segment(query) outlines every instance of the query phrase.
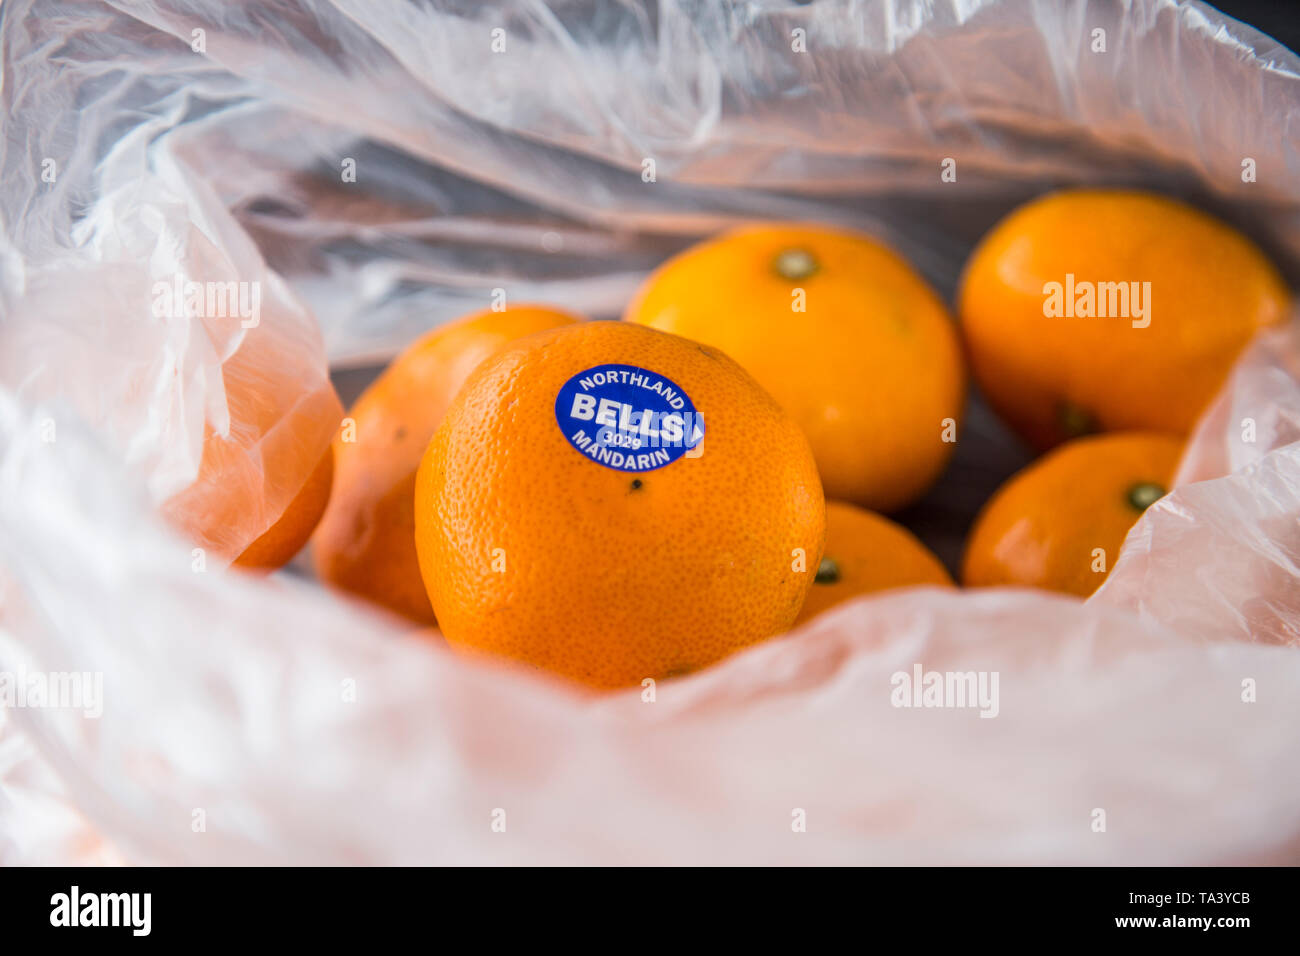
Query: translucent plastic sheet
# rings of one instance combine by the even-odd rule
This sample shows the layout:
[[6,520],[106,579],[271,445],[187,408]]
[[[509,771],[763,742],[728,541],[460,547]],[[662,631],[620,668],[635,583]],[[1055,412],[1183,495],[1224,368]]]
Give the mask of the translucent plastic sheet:
[[[456,658],[400,625],[289,576],[254,579],[219,568],[278,516],[306,475],[267,473],[285,442],[310,464],[338,421],[325,367],[373,363],[430,325],[487,302],[493,290],[611,316],[647,267],[699,235],[740,217],[813,218],[880,232],[948,293],[971,243],[1010,205],[1057,183],[1118,181],[1182,192],[1251,233],[1295,281],[1300,263],[1300,80],[1295,56],[1204,6],[1167,3],[430,3],[8,2],[0,7],[3,115],[0,211],[0,671],[102,674],[102,715],[35,706],[0,711],[0,862],[1268,862],[1300,860],[1300,385],[1295,330],[1263,340],[1249,353],[1188,451],[1180,487],[1143,517],[1105,587],[1086,604],[1039,594],[906,592],[857,602],[696,676],[604,698]],[[999,674],[998,714],[893,707],[891,678],[914,667]],[[155,283],[175,278],[260,283],[259,324],[155,316]],[[978,469],[999,478],[1017,452],[977,408],[944,493]],[[192,533],[213,526],[212,559],[196,571]],[[957,159],[957,182],[940,182],[942,159]]]

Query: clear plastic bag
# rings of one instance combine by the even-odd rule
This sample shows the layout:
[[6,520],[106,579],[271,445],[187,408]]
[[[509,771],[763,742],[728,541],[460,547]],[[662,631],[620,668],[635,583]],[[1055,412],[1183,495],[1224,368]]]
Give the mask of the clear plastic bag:
[[[395,622],[295,578],[224,574],[219,566],[273,523],[306,475],[267,468],[287,442],[310,464],[339,418],[327,369],[376,362],[431,325],[486,303],[493,291],[614,315],[647,267],[701,235],[740,218],[808,218],[849,225],[887,237],[947,294],[972,243],[1008,207],[1054,184],[1120,182],[1182,192],[1255,236],[1294,281],[1300,261],[1300,160],[1286,135],[1300,111],[1300,61],[1261,35],[1198,4],[669,3],[536,2],[381,6],[359,0],[238,7],[210,0],[83,4],[16,0],[0,9],[4,113],[0,229],[0,671],[101,673],[103,714],[28,706],[0,711],[0,862],[995,862],[1226,863],[1300,860],[1300,348],[1294,327],[1255,345],[1196,434],[1177,489],[1142,518],[1104,588],[1086,604],[1038,593],[909,591],[860,600],[693,677],[596,699],[535,676],[461,660]],[[999,714],[893,707],[890,679],[914,667],[1000,674]],[[259,283],[258,323],[155,315],[156,285],[176,278]],[[1019,454],[978,407],[939,498],[982,496]],[[940,181],[943,159],[956,159],[957,182]]]

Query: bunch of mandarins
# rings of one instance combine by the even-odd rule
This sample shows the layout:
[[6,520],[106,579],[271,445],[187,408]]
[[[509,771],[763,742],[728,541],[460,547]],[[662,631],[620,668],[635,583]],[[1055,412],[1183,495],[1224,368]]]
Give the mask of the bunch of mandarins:
[[1285,317],[1289,291],[1261,252],[1229,227],[1179,202],[1136,192],[1080,190],[1053,194],[1015,210],[986,236],[965,266],[954,323],[943,301],[900,256],[872,238],[827,228],[768,224],[740,229],[679,254],[647,279],[620,321],[590,321],[540,305],[477,313],[431,332],[394,361],[348,413],[356,431],[333,442],[333,493],[315,532],[313,556],[320,579],[441,631],[453,646],[505,656],[600,688],[689,672],[790,627],[853,595],[903,586],[953,584],[943,565],[908,530],[882,516],[916,502],[943,473],[959,437],[969,369],[993,410],[1043,455],[989,499],[968,538],[962,573],[965,585],[1026,585],[1087,596],[1101,583],[1138,515],[1170,489],[1184,439],[1254,332]]

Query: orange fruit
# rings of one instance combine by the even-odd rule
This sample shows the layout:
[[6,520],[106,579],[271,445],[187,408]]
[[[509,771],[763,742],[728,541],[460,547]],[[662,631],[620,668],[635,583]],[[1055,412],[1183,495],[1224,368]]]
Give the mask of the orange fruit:
[[[170,523],[198,546],[246,568],[273,569],[290,560],[310,536],[330,494],[332,463],[328,447],[343,410],[324,369],[318,329],[304,330],[290,323],[262,322],[235,335],[223,327],[207,329],[214,352],[232,349],[219,368],[218,388],[208,379],[207,416],[197,477],[191,484],[165,501],[161,510]],[[224,398],[223,406],[213,406],[214,397]],[[220,338],[218,333],[231,335],[231,341]]]
[[1188,205],[1159,196],[1121,190],[1083,189],[1051,194],[1013,211],[984,238],[967,263],[959,294],[959,310],[974,376],[990,403],[1011,426],[1041,450],[1082,433],[1131,429],[1186,434],[1222,384],[1235,358],[1257,330],[1282,320],[1288,310],[1288,291],[1279,274],[1258,248],[1230,227]]
[[984,506],[969,537],[962,574],[966,586],[1026,586],[1087,597],[1105,580],[1129,531],[1145,509],[1168,492],[1183,449],[1183,439],[1163,433],[1125,432],[1075,439],[1046,454],[1007,481]]
[[573,314],[542,306],[522,305],[500,312],[484,310],[437,328],[413,343],[361,394],[348,414],[352,424],[334,439],[336,470],[334,493],[313,539],[313,559],[318,578],[333,586],[368,599],[419,622],[432,623],[435,617],[421,578],[416,552],[413,501],[416,472],[425,448],[458,390],[475,367],[505,343],[530,333],[582,321]]
[[325,509],[330,496],[334,470],[334,457],[331,449],[327,448],[300,491],[291,501],[278,520],[235,559],[234,564],[249,569],[272,569],[280,567],[293,558],[311,534]]
[[596,687],[619,687],[694,670],[789,628],[800,610],[818,564],[825,528],[824,500],[812,454],[797,426],[740,366],[717,349],[630,323],[598,321],[541,332],[505,346],[475,371],[450,406],[421,463],[415,486],[416,541],[421,571],[441,628],[451,645],[510,657]]
[[953,586],[952,578],[939,560],[907,529],[886,518],[847,503],[826,501],[826,542],[814,581],[796,623],[800,625],[834,606],[859,595],[911,586]]
[[766,224],[743,228],[696,246],[668,261],[650,276],[626,311],[625,319],[719,347],[746,368],[798,423],[810,441],[827,495],[879,511],[893,511],[916,499],[935,482],[949,459],[964,403],[965,375],[957,331],[942,301],[899,255],[875,240],[849,232],[815,226]]

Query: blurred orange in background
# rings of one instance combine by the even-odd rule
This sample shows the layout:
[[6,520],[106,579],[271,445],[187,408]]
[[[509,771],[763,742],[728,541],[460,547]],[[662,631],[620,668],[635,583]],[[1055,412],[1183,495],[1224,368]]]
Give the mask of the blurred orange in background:
[[960,317],[975,380],[995,410],[1039,451],[1091,432],[1134,429],[1186,434],[1223,383],[1237,355],[1258,330],[1284,320],[1290,295],[1278,271],[1257,247],[1234,229],[1189,205],[1155,194],[1109,189],[1077,189],[1047,195],[1017,208],[985,236],[967,262],[958,297]]
[[943,302],[903,258],[883,244],[865,235],[813,225],[764,224],[745,227],[692,247],[660,267],[647,280],[625,312],[626,319],[718,347],[742,365],[796,421],[810,441],[827,496],[886,513],[903,507],[922,495],[940,475],[951,456],[964,405],[966,380],[957,329]]
[[484,310],[437,328],[408,346],[359,397],[348,414],[349,421],[334,441],[335,474],[334,493],[313,541],[313,563],[321,581],[370,600],[418,622],[433,623],[434,615],[420,574],[415,545],[414,495],[416,470],[427,445],[451,401],[472,371],[501,346],[529,333],[580,322],[580,316],[546,306],[519,305],[500,312]]
[[1089,597],[1107,577],[1130,529],[1146,509],[1170,490],[1183,447],[1183,439],[1160,433],[1124,432],[1076,439],[1043,456],[1006,482],[984,506],[970,535],[963,568],[963,582],[968,586],[1027,586]]
[[826,505],[826,543],[814,582],[795,625],[800,625],[838,604],[860,595],[909,586],[954,586],[952,579],[940,561],[906,528],[881,516],[847,503],[828,501]]

